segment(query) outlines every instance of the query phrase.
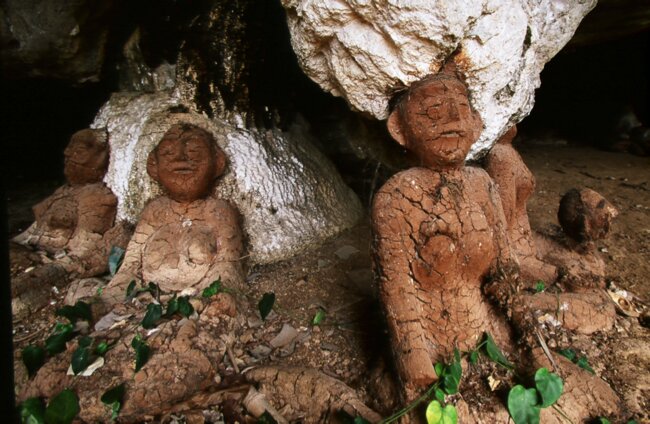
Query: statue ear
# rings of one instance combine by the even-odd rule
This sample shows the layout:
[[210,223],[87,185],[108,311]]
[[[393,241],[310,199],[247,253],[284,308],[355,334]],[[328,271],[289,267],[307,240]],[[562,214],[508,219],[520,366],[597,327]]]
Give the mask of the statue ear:
[[226,166],[227,162],[225,153],[221,148],[217,147],[216,149],[215,160],[215,173],[214,177],[215,179],[219,177],[224,173]]
[[402,131],[401,124],[401,120],[399,114],[399,109],[395,108],[388,118],[387,123],[387,127],[390,134],[401,146],[406,146],[406,139]]
[[159,182],[158,167],[158,162],[155,147],[149,154],[147,160],[147,172],[150,177],[157,182]]

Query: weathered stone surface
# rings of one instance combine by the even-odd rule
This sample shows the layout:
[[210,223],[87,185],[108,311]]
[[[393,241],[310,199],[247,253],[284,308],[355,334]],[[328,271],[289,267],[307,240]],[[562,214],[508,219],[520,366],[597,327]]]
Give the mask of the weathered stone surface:
[[43,77],[58,78],[79,82],[98,79],[103,64],[108,38],[111,15],[122,1],[95,2],[83,0],[7,0],[0,7],[0,34],[2,41],[0,45],[0,57],[3,63],[3,73],[20,77]]
[[226,172],[216,187],[216,194],[234,204],[242,214],[244,229],[248,236],[250,258],[252,262],[262,263],[286,258],[323,239],[353,225],[362,214],[360,202],[354,194],[343,182],[333,166],[312,144],[305,124],[299,121],[286,132],[278,130],[245,130],[191,111],[192,105],[183,101],[180,95],[167,92],[148,93],[115,93],[99,112],[92,126],[108,128],[111,147],[111,160],[105,181],[118,198],[118,218],[135,222],[147,201],[160,194],[158,187],[146,174],[147,156],[166,131],[174,124],[183,122],[196,125],[212,133],[220,147],[226,152],[229,161]]
[[467,156],[472,158],[493,144],[501,134],[528,114],[533,106],[535,89],[540,85],[539,75],[544,65],[568,42],[581,20],[596,4],[595,0],[573,2],[518,0],[484,0],[480,2],[467,2],[460,0],[433,3],[425,0],[369,0],[281,0],[286,9],[293,45],[303,70],[324,89],[335,95],[344,97],[353,108],[383,119],[388,116],[388,102],[394,93],[429,74],[437,72],[455,51],[459,52],[454,58],[466,79],[473,106],[478,110],[484,123],[484,130]]

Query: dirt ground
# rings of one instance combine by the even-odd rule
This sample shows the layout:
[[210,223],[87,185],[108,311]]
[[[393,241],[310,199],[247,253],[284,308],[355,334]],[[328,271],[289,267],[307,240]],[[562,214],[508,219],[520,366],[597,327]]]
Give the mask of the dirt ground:
[[[242,361],[241,368],[260,363],[277,363],[317,368],[326,374],[340,379],[359,391],[378,412],[388,415],[397,407],[390,401],[391,393],[377,394],[375,375],[378,368],[385,360],[388,341],[371,269],[369,223],[361,222],[358,226],[317,248],[284,262],[250,268],[248,276],[252,309],[265,292],[273,292],[276,296],[275,309],[261,327],[245,336],[255,340],[233,353]],[[597,245],[606,262],[609,281],[637,296],[639,304],[650,304],[650,198],[650,158],[600,151],[586,147],[559,145],[515,144],[537,179],[537,189],[528,206],[533,229],[551,233],[557,230],[557,208],[561,195],[571,188],[587,187],[599,192],[615,205],[620,213],[608,238]],[[623,396],[638,422],[650,422],[650,329],[637,318],[618,315],[615,331],[573,340],[573,347],[588,356],[591,367]],[[14,339],[16,355],[16,384],[19,389],[27,380],[19,360],[19,351],[28,344],[41,342],[47,337],[55,319],[53,311],[62,304],[64,293],[52,293],[52,305],[26,320],[14,322]],[[18,187],[9,200],[10,230],[14,235],[30,221],[28,205],[50,193],[54,187],[40,185],[31,187]],[[298,332],[285,346],[275,347],[271,342],[287,324]],[[318,311],[325,312],[320,325],[312,325]],[[12,273],[21,272],[17,267]]]

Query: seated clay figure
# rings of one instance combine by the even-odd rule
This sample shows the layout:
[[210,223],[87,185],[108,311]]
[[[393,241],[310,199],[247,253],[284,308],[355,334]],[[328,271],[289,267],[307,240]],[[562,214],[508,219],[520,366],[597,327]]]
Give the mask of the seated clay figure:
[[188,288],[203,289],[219,278],[227,285],[234,288],[241,288],[243,281],[241,258],[243,254],[243,243],[238,213],[228,202],[212,197],[211,193],[215,180],[224,172],[226,161],[224,152],[218,147],[209,133],[198,127],[186,124],[177,124],[170,128],[147,158],[147,173],[162,186],[165,194],[148,203],[141,215],[133,236],[127,248],[121,268],[104,291],[103,298],[111,303],[123,301],[128,284],[133,280],[157,283],[163,291],[179,292]]
[[540,260],[529,222],[526,206],[528,198],[534,193],[535,183],[535,178],[517,151],[512,147],[512,142],[517,133],[515,125],[510,130],[506,132],[492,148],[486,157],[484,167],[487,172],[496,184],[501,200],[507,224],[507,232],[510,245],[514,255],[518,261],[521,275],[524,280],[533,281],[542,280],[549,283],[553,282],[557,277],[557,271],[555,267]]
[[[533,175],[511,144],[517,130],[513,126],[490,151],[485,160],[485,168],[497,185],[507,223],[509,243],[518,262],[522,279],[529,288],[540,280],[550,287],[555,282],[560,272],[582,280],[593,280],[602,275],[602,260],[591,252],[579,252],[533,232],[530,226],[525,203],[533,192],[535,183]],[[614,324],[615,313],[613,305],[602,291],[585,288],[576,293],[519,293],[512,301],[512,316],[518,324],[530,319],[537,321],[546,320],[565,329],[586,334],[610,328]],[[601,204],[601,209],[588,208],[576,194],[562,200],[559,221],[564,222],[567,234],[577,233],[594,235],[606,233],[609,228],[609,213],[611,205],[596,193],[590,190],[601,202],[591,202]],[[575,229],[571,231],[569,221]],[[586,210],[594,210],[590,215]],[[576,287],[569,287],[574,292]]]
[[493,182],[483,169],[464,166],[465,157],[480,134],[482,123],[478,114],[471,107],[465,85],[455,76],[453,68],[415,83],[399,101],[388,119],[388,128],[393,138],[416,156],[421,165],[396,174],[376,194],[372,208],[374,250],[381,297],[387,316],[393,351],[406,400],[412,400],[437,378],[433,367],[436,362],[449,360],[454,348],[465,349],[473,347],[484,332],[488,331],[504,346],[509,344],[507,326],[482,295],[483,278],[502,264],[511,262],[503,211]]
[[535,184],[534,177],[518,153],[511,144],[516,132],[516,126],[509,130],[489,152],[485,160],[485,169],[497,185],[508,227],[508,236],[511,248],[518,261],[522,278],[529,283],[541,280],[549,284],[553,283],[560,274],[567,275],[574,279],[596,282],[604,276],[604,264],[593,248],[593,241],[604,237],[609,231],[611,221],[617,213],[613,206],[597,193],[590,189],[571,190],[562,198],[558,218],[566,235],[576,241],[559,242],[531,230],[526,209],[527,200],[533,192]]
[[536,234],[535,239],[536,244],[545,261],[558,267],[563,274],[574,280],[573,284],[592,286],[604,286],[605,265],[596,248],[595,242],[605,238],[609,233],[612,221],[618,214],[616,208],[602,196],[593,190],[584,188],[580,190],[574,189],[569,190],[562,198],[558,212],[558,220],[562,227],[565,238],[552,238],[542,234]]
[[41,308],[48,300],[49,285],[53,284],[60,285],[72,278],[81,278],[99,275],[108,271],[108,256],[112,246],[125,246],[128,239],[128,232],[124,224],[115,222],[117,201],[113,193],[102,181],[108,165],[109,147],[105,130],[84,129],[74,134],[65,150],[65,164],[64,173],[67,183],[34,207],[35,222],[24,232],[12,240],[25,246],[41,249],[57,257],[54,261],[36,266],[30,271],[17,275],[12,282],[12,294],[14,298],[14,313]]

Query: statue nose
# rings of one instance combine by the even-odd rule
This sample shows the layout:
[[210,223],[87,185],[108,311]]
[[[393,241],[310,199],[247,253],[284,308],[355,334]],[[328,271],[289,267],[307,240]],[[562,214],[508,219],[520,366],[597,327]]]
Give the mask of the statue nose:
[[448,105],[448,109],[449,119],[451,121],[455,121],[459,119],[460,117],[457,105],[456,105],[452,103]]

